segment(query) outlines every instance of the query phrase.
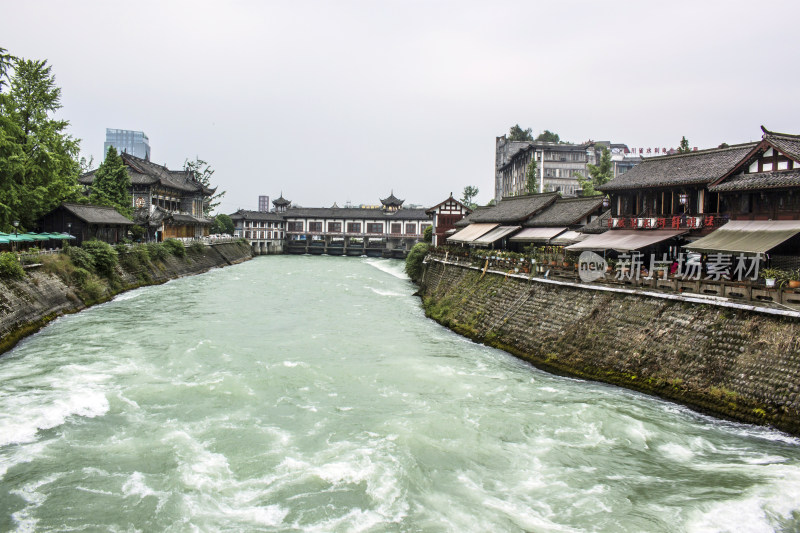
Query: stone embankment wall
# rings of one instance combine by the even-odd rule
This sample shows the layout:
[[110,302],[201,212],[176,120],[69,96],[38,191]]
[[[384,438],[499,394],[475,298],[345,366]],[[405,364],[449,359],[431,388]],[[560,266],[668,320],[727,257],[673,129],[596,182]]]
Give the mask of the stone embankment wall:
[[[34,268],[28,270],[24,280],[0,280],[0,354],[14,346],[19,340],[36,331],[58,316],[79,311],[85,308],[86,304],[79,295],[80,291],[55,274],[50,274],[41,269]],[[185,259],[170,255],[163,260],[148,265],[145,272],[127,270],[121,263],[116,269],[121,283],[118,290],[109,290],[101,300],[106,301],[121,292],[144,285],[159,284],[178,277],[200,273],[216,267],[222,267],[242,262],[252,258],[252,251],[245,242],[230,242],[206,246],[200,251],[187,248]]]
[[769,425],[800,436],[800,319],[750,310],[638,294],[597,290],[587,287],[527,279],[429,260],[420,283],[420,292],[427,315],[473,340],[503,349],[543,369],[561,374],[606,382],[666,398],[713,415],[750,423]]

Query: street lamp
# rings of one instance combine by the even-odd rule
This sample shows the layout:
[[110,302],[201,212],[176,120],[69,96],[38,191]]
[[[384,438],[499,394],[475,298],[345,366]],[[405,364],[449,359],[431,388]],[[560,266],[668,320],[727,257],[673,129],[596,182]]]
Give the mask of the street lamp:
[[71,228],[72,224],[71,222],[67,222],[66,227],[67,225],[68,233],[71,237]]
[[15,240],[14,247],[18,249],[19,244],[16,241],[16,237],[18,234],[17,229],[19,224],[19,220],[15,219],[12,223],[15,229]]

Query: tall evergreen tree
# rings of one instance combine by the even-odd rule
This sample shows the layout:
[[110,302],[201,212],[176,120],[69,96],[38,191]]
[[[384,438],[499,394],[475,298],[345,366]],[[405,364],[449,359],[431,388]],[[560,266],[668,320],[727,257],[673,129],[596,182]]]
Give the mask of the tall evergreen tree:
[[684,135],[682,138],[680,144],[677,150],[678,153],[687,153],[691,151],[691,149],[689,145],[689,142]]
[[131,187],[130,177],[122,159],[114,147],[110,145],[105,159],[98,168],[94,177],[89,198],[91,204],[115,207],[124,216],[131,217],[133,212],[132,199],[129,191]]
[[[210,166],[210,164],[196,156],[194,161],[186,160],[184,164],[184,170],[193,172],[195,179],[205,187],[212,188],[211,183],[211,178],[215,171]],[[205,200],[203,208],[204,216],[209,217],[220,203],[220,199],[226,194],[226,191],[220,191]]]
[[584,196],[593,196],[601,194],[596,188],[610,181],[613,177],[613,168],[610,150],[605,146],[602,152],[600,161],[598,165],[586,164],[589,171],[589,179],[585,178],[578,173],[577,178],[584,192]]
[[461,203],[473,209],[477,206],[474,202],[474,198],[478,195],[479,191],[478,187],[472,186],[465,186],[462,194]]
[[[3,50],[0,55],[0,228],[10,230],[12,220],[19,220],[21,229],[32,229],[37,218],[54,208],[63,201],[77,199],[78,191],[77,179],[79,170],[77,161],[79,142],[65,132],[69,122],[51,117],[61,106],[60,100],[61,92],[46,61],[30,60],[12,57]],[[8,80],[8,92],[3,92],[5,83],[1,80]]]
[[534,153],[528,166],[526,172],[526,194],[532,194],[538,192],[538,166],[535,153]]

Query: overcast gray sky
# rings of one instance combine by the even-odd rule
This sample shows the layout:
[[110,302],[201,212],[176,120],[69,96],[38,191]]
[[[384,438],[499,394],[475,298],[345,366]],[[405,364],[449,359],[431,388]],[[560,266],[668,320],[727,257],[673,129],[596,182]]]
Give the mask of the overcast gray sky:
[[71,122],[71,133],[82,140],[82,153],[100,160],[106,127],[145,131],[149,135],[153,161],[178,169],[187,158],[201,157],[215,168],[214,181],[227,192],[220,211],[230,213],[239,208],[257,209],[257,195],[284,196],[302,206],[328,206],[334,202],[373,203],[393,192],[408,203],[430,206],[471,184],[480,188],[480,204],[493,197],[494,139],[516,123],[537,133],[549,128],[568,141],[609,140],[644,147],[674,147],[684,134],[693,146],[704,148],[759,139],[761,123],[776,131],[800,134],[800,44],[795,27],[800,19],[800,1],[583,1],[282,1],[38,1],[0,0],[0,46],[25,59],[47,59],[63,92],[61,116]]

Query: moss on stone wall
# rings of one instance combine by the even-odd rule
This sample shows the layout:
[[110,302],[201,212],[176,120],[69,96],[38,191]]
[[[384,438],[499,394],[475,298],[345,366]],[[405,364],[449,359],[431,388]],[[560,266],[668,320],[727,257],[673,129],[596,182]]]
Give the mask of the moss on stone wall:
[[507,351],[543,369],[556,373],[605,382],[669,399],[716,416],[757,424],[768,424],[794,434],[800,434],[800,343],[794,338],[800,327],[799,320],[750,311],[630,294],[591,290],[575,286],[548,284],[490,272],[483,276],[479,270],[431,261],[426,265],[420,292],[426,314],[451,329],[474,340]]

